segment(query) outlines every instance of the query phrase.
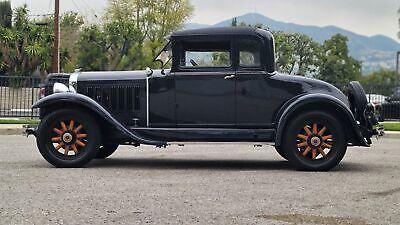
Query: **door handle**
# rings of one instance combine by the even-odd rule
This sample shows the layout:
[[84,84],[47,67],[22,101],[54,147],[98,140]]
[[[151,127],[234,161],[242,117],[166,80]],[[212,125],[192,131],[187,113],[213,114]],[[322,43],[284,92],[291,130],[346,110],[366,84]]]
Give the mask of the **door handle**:
[[235,75],[228,75],[223,78],[226,80],[235,78]]

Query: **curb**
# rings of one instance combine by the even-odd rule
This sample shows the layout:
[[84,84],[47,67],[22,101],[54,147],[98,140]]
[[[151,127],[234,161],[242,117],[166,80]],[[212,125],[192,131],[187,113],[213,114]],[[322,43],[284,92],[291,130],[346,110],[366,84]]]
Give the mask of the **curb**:
[[0,125],[0,135],[22,135],[24,131],[23,125],[21,124],[6,124],[4,125]]

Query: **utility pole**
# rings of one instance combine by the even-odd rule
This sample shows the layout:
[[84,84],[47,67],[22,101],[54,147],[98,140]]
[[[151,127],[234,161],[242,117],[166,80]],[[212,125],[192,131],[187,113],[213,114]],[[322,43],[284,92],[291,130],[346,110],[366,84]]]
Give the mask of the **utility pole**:
[[400,51],[397,51],[396,64],[396,86],[399,86],[400,85],[399,81],[400,83],[400,76],[399,69],[399,65]]
[[53,73],[59,73],[60,71],[60,50],[59,52],[60,46],[60,33],[59,14],[59,0],[55,0],[54,20],[54,41],[53,52],[52,67]]

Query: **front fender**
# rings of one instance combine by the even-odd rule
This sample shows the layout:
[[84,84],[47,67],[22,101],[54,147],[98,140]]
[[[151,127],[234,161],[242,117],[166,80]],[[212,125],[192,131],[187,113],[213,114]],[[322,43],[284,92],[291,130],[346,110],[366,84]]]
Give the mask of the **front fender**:
[[124,126],[116,119],[102,106],[92,99],[84,95],[77,93],[67,92],[65,93],[58,93],[47,96],[41,99],[31,106],[34,108],[44,108],[53,106],[61,104],[71,104],[78,105],[83,108],[93,112],[97,114],[100,118],[104,119],[117,129],[120,132],[126,136],[132,139],[136,142],[141,144],[145,144],[161,146],[167,144],[164,142],[150,140],[143,138],[139,135],[134,132],[129,130]]
[[314,106],[311,108],[315,108],[329,111],[329,112],[339,116],[346,121],[343,121],[343,124],[345,124],[351,129],[350,132],[352,132],[353,140],[348,140],[354,145],[369,146],[365,139],[362,135],[362,133],[351,111],[348,106],[338,99],[330,95],[318,93],[319,94],[309,94],[298,96],[293,99],[289,100],[287,104],[285,104],[277,115],[275,122],[277,127],[275,143],[276,146],[280,146],[282,141],[282,137],[284,133],[285,126],[290,122],[290,119],[298,113],[300,109],[305,108],[309,105]]

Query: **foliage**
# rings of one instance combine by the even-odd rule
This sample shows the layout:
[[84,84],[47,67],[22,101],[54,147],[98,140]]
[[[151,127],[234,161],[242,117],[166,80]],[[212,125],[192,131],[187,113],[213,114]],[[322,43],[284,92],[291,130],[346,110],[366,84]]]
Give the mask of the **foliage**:
[[[79,64],[83,69],[100,70],[123,70],[142,69],[153,64],[152,60],[161,49],[165,41],[164,38],[170,33],[181,28],[185,21],[189,18],[193,9],[188,0],[165,0],[161,1],[151,0],[110,0],[105,18],[105,22],[103,26],[95,25],[85,29],[80,38],[77,45],[79,49],[85,49],[86,51],[80,51],[79,56]],[[97,53],[103,54],[105,55],[97,55]],[[91,45],[91,48],[86,47]],[[87,32],[91,34],[84,34]]]
[[320,49],[319,44],[304,34],[294,33],[274,32],[276,51],[276,65],[278,70],[283,73],[301,75],[312,74],[316,72],[318,61],[318,57]]
[[12,20],[12,12],[11,5],[10,1],[4,1],[0,2],[0,27],[11,28]]
[[391,96],[393,93],[394,89],[396,86],[396,79],[397,79],[395,71],[387,70],[380,70],[369,75],[360,77],[360,81],[367,92],[368,93],[381,94],[387,96]]
[[316,78],[332,83],[341,84],[345,84],[350,81],[359,79],[361,76],[361,66],[359,62],[353,58],[349,56],[347,41],[348,40],[346,36],[340,34],[336,34],[330,39],[324,42],[322,46],[322,50],[320,58],[319,68],[319,72],[316,76]]
[[28,13],[27,6],[25,5],[14,10],[14,19],[12,28],[0,27],[0,46],[2,66],[6,73],[19,76],[26,76],[31,74],[34,70],[38,69],[42,71],[49,69],[51,59],[51,55],[49,54],[53,37],[48,27],[39,26],[28,20]]

